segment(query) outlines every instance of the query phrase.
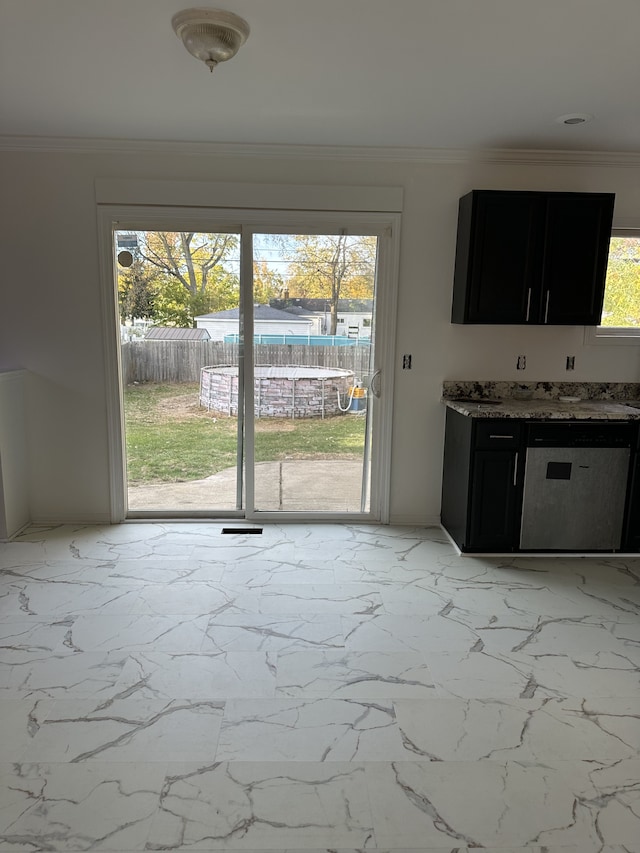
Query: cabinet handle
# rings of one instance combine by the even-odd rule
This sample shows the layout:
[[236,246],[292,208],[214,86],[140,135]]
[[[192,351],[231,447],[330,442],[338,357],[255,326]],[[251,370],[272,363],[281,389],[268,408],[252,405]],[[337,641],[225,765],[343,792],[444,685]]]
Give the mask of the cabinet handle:
[[516,486],[517,484],[517,477],[518,467],[519,453],[517,452],[515,453],[514,464],[514,468],[513,485]]
[[514,439],[514,435],[510,435],[502,434],[498,435],[490,434],[489,437],[491,439]]
[[546,303],[545,310],[544,323],[546,324],[548,321],[549,306],[550,300],[550,290],[547,290],[546,297]]
[[527,305],[525,321],[528,322],[530,317],[530,313],[531,293],[532,290],[530,286],[528,289]]

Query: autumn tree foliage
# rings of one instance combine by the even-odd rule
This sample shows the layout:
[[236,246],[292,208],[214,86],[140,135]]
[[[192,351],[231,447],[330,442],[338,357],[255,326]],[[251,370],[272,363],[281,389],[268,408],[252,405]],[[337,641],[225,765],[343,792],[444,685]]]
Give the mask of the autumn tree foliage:
[[155,303],[155,319],[168,325],[192,326],[196,315],[228,309],[237,305],[239,296],[239,280],[237,274],[229,270],[238,251],[239,239],[235,234],[220,233],[147,231],[138,233],[139,241],[138,253],[143,263],[161,273]]
[[611,327],[640,326],[640,237],[615,236],[611,238],[603,310],[602,325]]
[[154,304],[158,291],[158,285],[159,271],[146,265],[139,256],[135,256],[131,266],[119,269],[118,282],[119,308],[122,321],[153,318],[155,310]]
[[370,299],[374,295],[377,240],[376,236],[332,235],[299,234],[280,237],[281,254],[288,262],[286,286],[290,298],[305,297],[326,299],[330,308],[330,326],[328,333],[335,336],[337,329],[338,299]]
[[282,274],[272,268],[266,260],[255,260],[253,264],[253,297],[255,305],[262,304],[268,304],[270,300],[281,296],[285,287],[285,282]]
[[[122,320],[148,318],[159,324],[186,327],[193,326],[195,316],[221,311],[238,306],[240,293],[239,270],[239,235],[227,233],[136,231],[137,246],[133,252],[134,261],[130,268],[119,270],[120,307]],[[276,255],[269,260],[256,256],[253,267],[254,304],[264,304],[287,293],[289,297],[320,298],[326,300],[330,313],[329,334],[336,334],[339,299],[371,299],[374,295],[377,240],[375,236],[336,234],[295,234],[270,236]]]

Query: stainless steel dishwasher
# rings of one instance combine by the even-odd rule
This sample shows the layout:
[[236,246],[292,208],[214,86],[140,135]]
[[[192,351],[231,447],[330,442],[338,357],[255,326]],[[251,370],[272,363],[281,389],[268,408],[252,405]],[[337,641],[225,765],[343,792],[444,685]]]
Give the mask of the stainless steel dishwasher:
[[620,548],[628,477],[632,431],[629,424],[582,422],[556,422],[530,425],[528,432],[523,499],[520,547],[527,550],[582,551],[612,551]]

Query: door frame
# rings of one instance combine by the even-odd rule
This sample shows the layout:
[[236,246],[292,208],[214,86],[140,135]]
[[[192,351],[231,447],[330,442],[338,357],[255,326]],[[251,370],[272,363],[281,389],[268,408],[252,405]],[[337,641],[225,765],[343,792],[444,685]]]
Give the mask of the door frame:
[[[376,368],[382,371],[383,395],[373,408],[372,487],[369,513],[289,512],[253,511],[253,471],[252,414],[253,404],[252,395],[247,396],[246,424],[250,425],[245,440],[247,487],[244,511],[200,511],[180,512],[150,511],[136,515],[136,519],[179,519],[246,518],[251,521],[280,522],[306,521],[361,522],[389,523],[391,464],[391,438],[393,407],[393,371],[397,306],[397,286],[399,263],[400,213],[356,210],[322,210],[191,207],[164,204],[160,206],[102,203],[98,200],[97,211],[108,436],[110,511],[111,523],[119,523],[133,517],[127,510],[125,431],[122,394],[122,371],[119,340],[120,322],[117,295],[117,278],[112,237],[116,230],[174,230],[178,226],[204,231],[232,231],[247,237],[256,232],[275,229],[282,231],[320,233],[325,229],[347,229],[348,233],[366,233],[378,236],[378,269],[376,293]],[[241,273],[245,278],[245,315],[252,298],[252,240],[242,239]],[[245,334],[252,340],[252,316],[246,315]],[[246,361],[245,381],[251,381],[252,359]]]

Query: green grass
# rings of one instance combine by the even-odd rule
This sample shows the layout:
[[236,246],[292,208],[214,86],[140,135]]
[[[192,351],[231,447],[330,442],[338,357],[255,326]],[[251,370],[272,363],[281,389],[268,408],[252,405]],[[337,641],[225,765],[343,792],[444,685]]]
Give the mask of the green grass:
[[[203,478],[236,464],[237,419],[209,414],[198,406],[198,384],[189,383],[177,385],[133,385],[125,387],[124,396],[128,475],[129,484],[179,482]],[[333,459],[361,457],[364,445],[365,418],[359,414],[321,419],[257,419],[256,424],[255,456],[257,462],[299,458]]]

